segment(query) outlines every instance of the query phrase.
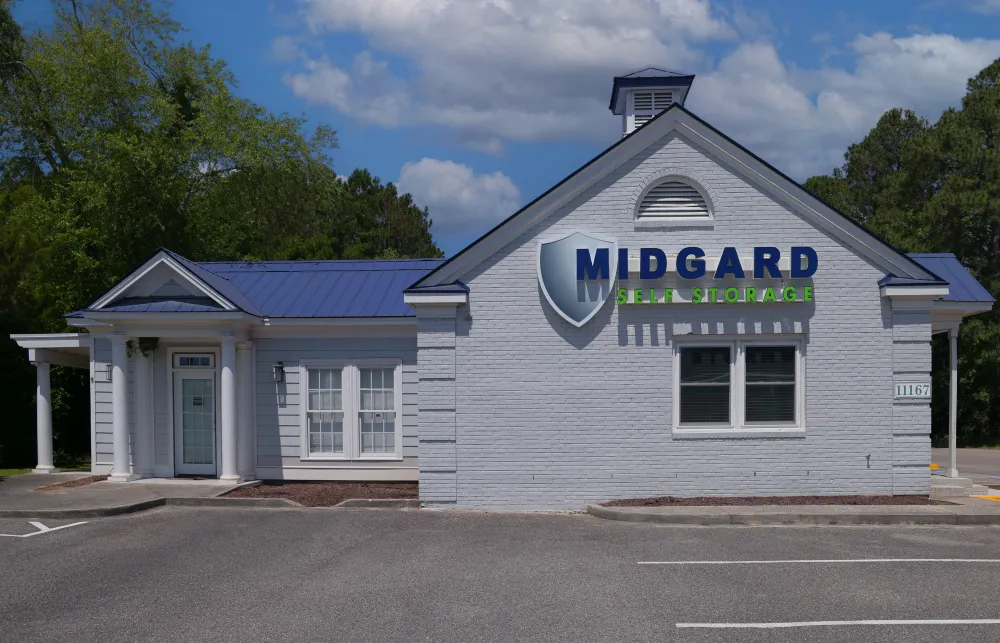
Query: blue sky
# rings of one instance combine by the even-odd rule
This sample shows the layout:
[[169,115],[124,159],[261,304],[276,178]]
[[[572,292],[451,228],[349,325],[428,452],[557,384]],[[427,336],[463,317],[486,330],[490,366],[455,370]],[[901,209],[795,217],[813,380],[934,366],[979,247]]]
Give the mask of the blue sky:
[[[333,153],[335,169],[343,175],[360,166],[412,193],[417,202],[430,208],[439,245],[450,255],[618,140],[621,122],[606,109],[613,76],[654,64],[698,74],[686,106],[798,180],[827,171],[839,163],[847,145],[863,136],[888,107],[909,107],[934,120],[945,107],[959,103],[967,79],[1000,55],[1000,0],[842,0],[836,3],[771,0],[736,2],[685,0],[175,0],[172,11],[196,44],[211,44],[214,55],[227,61],[240,82],[236,92],[274,111],[305,115],[312,124],[327,123],[337,129],[341,147]],[[44,0],[21,0],[14,15],[27,27],[46,28],[52,13]]]

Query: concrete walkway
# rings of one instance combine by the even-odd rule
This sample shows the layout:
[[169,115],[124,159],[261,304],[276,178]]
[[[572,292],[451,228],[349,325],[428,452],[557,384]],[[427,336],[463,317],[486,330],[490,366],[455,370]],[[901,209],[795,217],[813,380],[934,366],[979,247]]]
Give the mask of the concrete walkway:
[[91,517],[131,512],[165,504],[167,500],[202,499],[219,497],[237,486],[211,481],[171,480],[139,481],[120,483],[101,481],[81,486],[55,490],[39,491],[40,488],[89,476],[89,473],[57,473],[49,474],[27,473],[4,478],[0,483],[0,517],[18,517],[30,515],[41,517]]
[[[957,462],[960,476],[970,478],[978,483],[1000,483],[1000,449],[970,448],[962,448],[957,450]],[[947,475],[949,457],[947,448],[932,448],[932,463],[938,465],[940,474]]]

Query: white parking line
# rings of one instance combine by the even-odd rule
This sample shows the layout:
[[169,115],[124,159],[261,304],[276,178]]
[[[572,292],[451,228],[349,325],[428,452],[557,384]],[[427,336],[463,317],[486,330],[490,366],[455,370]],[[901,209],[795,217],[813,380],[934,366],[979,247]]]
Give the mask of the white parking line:
[[726,560],[704,561],[637,561],[639,565],[687,566],[696,565],[757,565],[780,564],[837,564],[860,563],[984,563],[1000,563],[1000,559],[964,559],[942,558],[885,558],[881,559],[798,559],[776,560]]
[[28,523],[35,527],[37,531],[25,534],[0,534],[0,537],[11,537],[24,538],[52,532],[67,528],[85,524],[89,521],[85,521],[68,524],[50,528],[40,522],[30,521]]
[[937,620],[871,620],[837,621],[778,622],[772,623],[676,623],[677,628],[737,629],[772,629],[839,626],[909,626],[942,625],[995,625],[1000,624],[1000,619],[961,619],[945,620],[939,619]]

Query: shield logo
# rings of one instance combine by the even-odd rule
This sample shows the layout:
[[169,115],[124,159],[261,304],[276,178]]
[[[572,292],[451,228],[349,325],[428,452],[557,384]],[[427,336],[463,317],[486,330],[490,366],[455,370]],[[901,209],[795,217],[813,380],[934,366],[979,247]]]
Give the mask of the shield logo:
[[[617,262],[618,258],[617,243],[614,239],[606,239],[579,231],[573,231],[559,238],[540,242],[538,250],[538,279],[545,297],[556,312],[567,321],[577,327],[581,327],[594,317],[611,295],[617,274]],[[592,260],[600,249],[608,251],[608,273],[599,275],[597,279],[577,279],[577,253],[578,249],[587,249]]]

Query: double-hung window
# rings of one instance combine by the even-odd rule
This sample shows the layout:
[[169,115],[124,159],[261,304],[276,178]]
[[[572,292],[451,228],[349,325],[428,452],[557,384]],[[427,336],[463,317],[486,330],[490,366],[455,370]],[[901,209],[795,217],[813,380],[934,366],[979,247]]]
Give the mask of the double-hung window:
[[300,370],[303,396],[302,412],[303,436],[302,458],[309,459],[398,459],[402,457],[401,418],[402,393],[401,388],[401,365],[396,363],[356,361],[339,363],[323,362],[304,362]]
[[758,340],[735,340],[716,343],[693,343],[677,342],[675,350],[674,432],[679,435],[715,434],[728,431],[744,433],[795,433],[804,430],[804,416],[801,345],[799,341],[765,342]]

